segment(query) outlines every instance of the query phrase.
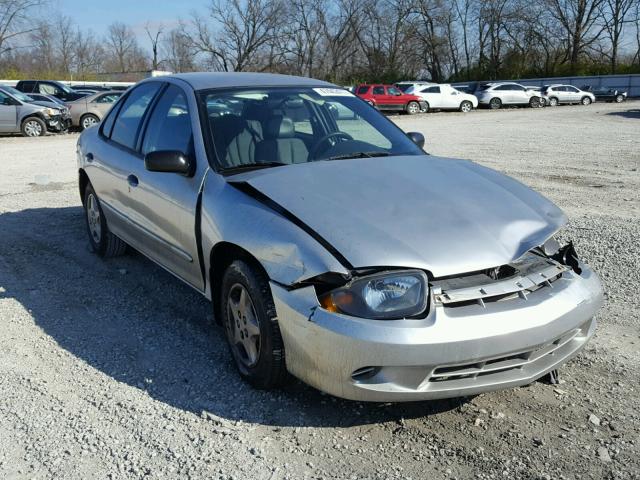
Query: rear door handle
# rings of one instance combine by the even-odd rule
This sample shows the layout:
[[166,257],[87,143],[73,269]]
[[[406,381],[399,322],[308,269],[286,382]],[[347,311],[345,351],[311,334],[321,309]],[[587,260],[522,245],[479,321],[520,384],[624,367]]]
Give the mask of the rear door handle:
[[132,174],[127,177],[128,184],[132,187],[137,187],[139,183],[138,178],[138,177]]
[[87,153],[85,156],[85,160],[88,162],[92,162],[94,159],[94,155],[91,153]]

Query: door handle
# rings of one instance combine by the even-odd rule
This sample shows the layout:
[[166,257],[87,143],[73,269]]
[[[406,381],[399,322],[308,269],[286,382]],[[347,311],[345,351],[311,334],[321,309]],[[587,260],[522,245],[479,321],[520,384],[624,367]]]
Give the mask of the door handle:
[[88,162],[92,162],[94,159],[94,155],[91,153],[87,153],[85,156],[85,160]]
[[128,184],[132,187],[137,187],[139,183],[138,178],[138,177],[132,174],[127,177]]

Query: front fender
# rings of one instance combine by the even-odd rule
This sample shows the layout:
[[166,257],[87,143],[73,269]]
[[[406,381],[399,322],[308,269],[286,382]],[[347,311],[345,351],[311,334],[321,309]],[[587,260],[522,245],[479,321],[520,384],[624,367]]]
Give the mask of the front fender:
[[288,219],[230,184],[220,175],[210,171],[202,193],[202,211],[201,215],[202,243],[206,272],[210,272],[210,257],[208,253],[220,242],[227,242],[238,246],[247,251],[259,261],[267,273],[270,279],[283,285],[291,285],[327,272],[334,272],[348,275],[348,271],[332,254],[310,235]]

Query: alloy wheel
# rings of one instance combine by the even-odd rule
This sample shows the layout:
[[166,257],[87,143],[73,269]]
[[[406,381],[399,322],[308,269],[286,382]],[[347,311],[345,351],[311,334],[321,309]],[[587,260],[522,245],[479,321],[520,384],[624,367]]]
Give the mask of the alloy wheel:
[[86,211],[89,229],[91,235],[95,243],[98,244],[100,243],[102,231],[101,228],[101,222],[99,206],[95,197],[93,194],[89,194],[87,198],[87,202]]
[[408,106],[408,112],[411,114],[417,114],[420,110],[420,105],[415,102],[410,102]]
[[467,101],[463,102],[460,108],[463,113],[467,113],[471,111],[472,110],[472,106],[470,102],[465,102]]
[[24,127],[24,131],[28,137],[36,137],[42,135],[42,127],[40,123],[34,120],[31,120],[26,123]]
[[98,123],[97,119],[95,117],[91,116],[86,116],[82,121],[82,125],[84,129],[86,129]]
[[260,329],[257,314],[250,296],[247,290],[243,285],[236,282],[229,291],[227,305],[228,310],[227,325],[228,333],[232,347],[236,356],[245,367],[252,367],[257,364],[260,354]]

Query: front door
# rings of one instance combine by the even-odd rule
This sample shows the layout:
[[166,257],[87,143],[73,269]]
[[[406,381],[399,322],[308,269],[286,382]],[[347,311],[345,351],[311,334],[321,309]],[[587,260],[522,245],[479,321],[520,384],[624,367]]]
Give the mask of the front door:
[[5,132],[13,132],[17,130],[17,108],[13,99],[4,93],[0,91],[0,131]]
[[203,291],[204,281],[200,266],[196,234],[197,202],[201,185],[208,166],[206,159],[195,159],[193,140],[193,123],[197,124],[197,110],[195,99],[190,100],[186,93],[176,85],[169,84],[151,111],[142,142],[141,151],[142,155],[158,151],[178,151],[190,157],[196,164],[193,176],[185,176],[175,173],[146,171],[143,160],[133,165],[131,173],[137,178],[138,184],[130,193],[131,216],[139,230],[137,234],[142,241],[141,251],[196,288]]

